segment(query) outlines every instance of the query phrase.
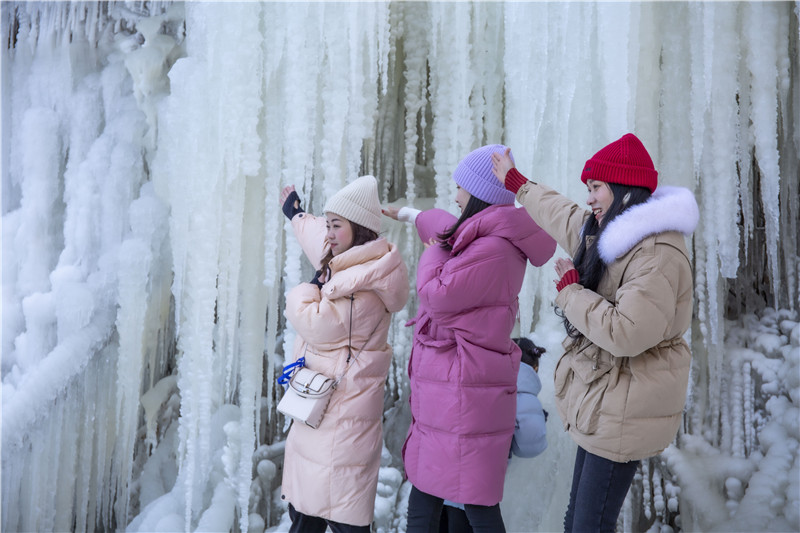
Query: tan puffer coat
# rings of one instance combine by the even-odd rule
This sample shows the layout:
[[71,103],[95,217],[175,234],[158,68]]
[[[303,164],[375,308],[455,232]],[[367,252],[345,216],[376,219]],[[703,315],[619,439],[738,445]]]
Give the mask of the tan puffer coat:
[[[307,367],[335,378],[345,371],[349,341],[354,359],[363,348],[332,395],[330,403],[320,426],[316,430],[299,423],[292,423],[286,444],[282,489],[282,496],[302,513],[356,526],[368,525],[372,522],[382,444],[382,416],[384,401],[384,384],[390,369],[392,350],[386,342],[392,314],[405,306],[409,293],[407,268],[397,248],[383,238],[354,247],[334,257],[330,264],[332,274],[321,290],[314,284],[302,283],[287,293],[286,316],[298,333],[293,361],[304,355]],[[293,217],[292,224],[300,244],[314,267],[319,268],[320,260],[328,250],[325,241],[325,219],[302,213]],[[352,334],[350,327],[352,302]]]
[[[610,222],[596,246],[608,268],[595,293],[578,284],[569,285],[558,294],[555,303],[584,337],[578,346],[572,346],[569,338],[564,341],[565,350],[556,367],[554,388],[557,407],[564,426],[579,446],[596,455],[618,462],[642,459],[659,453],[673,441],[680,424],[687,390],[691,356],[688,344],[683,338],[691,323],[693,307],[693,275],[683,235],[690,235],[697,225],[699,214],[695,198],[688,189],[660,185],[648,202],[630,208]],[[535,221],[572,255],[576,252],[584,222],[591,213],[548,187],[530,182],[520,188],[517,197]]]

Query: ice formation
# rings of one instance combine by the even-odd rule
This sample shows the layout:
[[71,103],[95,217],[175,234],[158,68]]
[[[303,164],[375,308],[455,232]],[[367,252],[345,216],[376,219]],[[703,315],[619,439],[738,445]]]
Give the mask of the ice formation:
[[[295,335],[282,316],[283,292],[312,274],[277,205],[281,187],[295,183],[307,210],[319,213],[327,196],[359,174],[375,174],[385,203],[454,209],[450,175],[458,160],[477,145],[500,142],[511,146],[521,172],[583,201],[586,195],[577,176],[586,157],[627,131],[635,131],[653,155],[661,183],[690,187],[701,205],[701,224],[690,243],[696,274],[696,320],[690,335],[695,361],[684,429],[665,454],[644,463],[621,517],[625,530],[683,527],[711,531],[737,527],[778,531],[800,528],[798,473],[800,241],[800,81],[798,3],[271,3],[113,2],[2,2],[2,273],[2,530],[281,530],[287,523],[275,494],[286,427],[275,411],[274,375]],[[527,531],[559,529],[571,470],[571,443],[552,420],[549,451],[540,459],[512,462],[503,509],[510,527]],[[408,424],[406,370],[411,331],[403,326],[417,304],[412,294],[408,307],[395,316],[389,339],[397,356],[386,388],[385,451],[374,524],[379,531],[404,531],[404,497],[399,450]],[[529,271],[521,296],[519,333],[533,335],[550,353],[542,365],[545,401],[562,331],[552,316],[552,268]],[[412,276],[421,247],[410,227],[386,221],[386,235],[405,251]]]

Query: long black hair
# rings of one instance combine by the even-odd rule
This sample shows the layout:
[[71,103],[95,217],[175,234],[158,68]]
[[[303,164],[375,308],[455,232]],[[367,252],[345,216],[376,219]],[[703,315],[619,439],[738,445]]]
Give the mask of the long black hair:
[[454,225],[443,233],[437,235],[437,237],[440,241],[440,245],[447,250],[452,250],[452,245],[448,242],[453,236],[462,223],[472,216],[487,208],[492,205],[474,196],[470,196],[470,198],[462,212],[461,216]]
[[[573,263],[580,276],[580,282],[583,287],[596,292],[608,266],[600,257],[597,243],[610,222],[617,216],[632,206],[646,202],[651,196],[650,190],[643,187],[637,187],[607,182],[613,195],[613,200],[608,210],[604,215],[600,224],[594,216],[589,216],[584,224],[579,246],[573,259]],[[573,343],[579,340],[582,335],[568,320],[561,309],[556,308],[556,314],[561,317],[568,336],[573,339]],[[593,242],[587,246],[587,239],[593,236]]]

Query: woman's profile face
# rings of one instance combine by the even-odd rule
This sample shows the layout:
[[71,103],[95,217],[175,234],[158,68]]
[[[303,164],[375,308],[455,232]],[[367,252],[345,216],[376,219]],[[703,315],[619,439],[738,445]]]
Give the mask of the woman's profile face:
[[340,254],[352,247],[353,239],[353,232],[351,224],[347,219],[333,213],[326,213],[326,217],[327,221],[326,225],[327,229],[326,240],[330,245],[333,256]]
[[464,189],[457,185],[457,192],[456,196],[455,201],[459,208],[462,213],[463,211],[469,201],[471,197],[470,193],[469,193]]
[[587,203],[590,207],[599,225],[612,203],[614,198],[613,193],[609,185],[605,182],[591,179],[587,179],[586,183],[589,195],[587,199]]

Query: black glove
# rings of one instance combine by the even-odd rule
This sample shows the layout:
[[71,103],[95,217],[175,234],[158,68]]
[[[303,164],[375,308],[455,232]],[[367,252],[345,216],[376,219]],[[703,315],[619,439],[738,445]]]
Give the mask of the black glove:
[[545,421],[547,421],[549,414],[546,410],[543,409],[543,413],[544,415]]
[[314,284],[320,289],[322,288],[323,284],[319,279],[322,273],[322,270],[317,270],[314,277],[310,282],[310,283]]
[[[299,206],[300,198],[296,191],[292,191],[287,198],[282,207],[282,210],[286,217],[290,220],[296,215],[305,211]],[[295,202],[298,202],[298,207],[295,207]]]

